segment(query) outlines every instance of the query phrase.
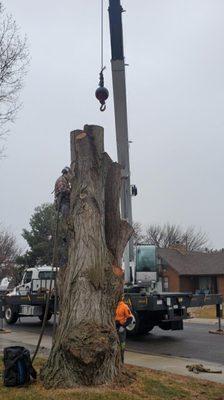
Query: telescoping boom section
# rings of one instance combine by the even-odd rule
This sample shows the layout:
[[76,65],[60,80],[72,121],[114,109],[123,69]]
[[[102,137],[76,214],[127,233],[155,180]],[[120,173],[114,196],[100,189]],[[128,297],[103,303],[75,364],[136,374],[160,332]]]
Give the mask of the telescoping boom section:
[[[111,61],[113,85],[114,105],[117,147],[118,161],[122,167],[122,179],[121,202],[121,211],[122,217],[132,225],[132,215],[131,192],[130,172],[129,149],[128,126],[126,89],[125,66],[123,38],[122,15],[123,11],[124,11],[119,0],[109,0],[109,7],[110,30],[111,42],[111,49],[112,57]],[[133,243],[131,239],[126,253],[125,260],[125,280],[130,282],[130,273],[129,262],[132,261],[134,256],[133,251]]]

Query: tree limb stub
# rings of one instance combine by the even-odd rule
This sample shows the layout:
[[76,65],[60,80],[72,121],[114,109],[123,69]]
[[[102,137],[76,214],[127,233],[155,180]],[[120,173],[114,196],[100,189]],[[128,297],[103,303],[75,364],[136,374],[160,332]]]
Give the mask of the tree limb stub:
[[70,221],[69,257],[62,285],[61,291],[59,323],[50,355],[42,374],[43,381],[46,387],[74,387],[78,385],[96,385],[112,382],[120,373],[122,368],[119,345],[114,320],[114,315],[118,300],[123,290],[123,275],[121,269],[122,256],[127,242],[132,234],[133,230],[126,221],[121,220],[120,213],[121,167],[112,161],[104,151],[104,137],[103,128],[86,124],[83,130],[76,130],[71,133],[72,183]]

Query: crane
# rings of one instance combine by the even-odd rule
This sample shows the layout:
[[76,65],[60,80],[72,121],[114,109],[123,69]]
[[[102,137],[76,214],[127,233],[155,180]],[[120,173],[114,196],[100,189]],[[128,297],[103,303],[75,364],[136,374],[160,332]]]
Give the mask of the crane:
[[[111,60],[113,87],[116,137],[118,161],[122,168],[121,204],[121,215],[132,227],[132,195],[137,196],[137,189],[135,185],[131,186],[130,177],[129,143],[128,134],[127,100],[126,89],[125,62],[123,40],[122,14],[124,11],[119,0],[109,0],[109,15],[110,27],[111,49],[112,56]],[[102,27],[101,60],[101,67],[99,87],[97,89],[95,95],[101,104],[100,111],[106,111],[106,101],[109,95],[109,91],[105,88],[103,72],[105,68],[103,65],[103,4],[104,0],[101,0],[102,6],[102,22],[101,29]],[[134,254],[133,239],[130,239],[125,251],[124,257],[125,271],[125,282],[131,283],[131,264],[134,260]]]
[[[119,0],[109,0],[109,15],[110,27],[111,49],[112,56],[111,61],[113,88],[116,137],[118,161],[122,168],[122,178],[121,201],[121,212],[122,218],[128,221],[131,226],[132,224],[132,197],[131,192],[130,169],[129,144],[128,131],[127,103],[126,86],[125,62],[123,38],[122,14],[124,11]],[[131,239],[126,249],[124,258],[125,264],[125,281],[130,283],[130,264],[134,259],[134,255],[133,240]]]

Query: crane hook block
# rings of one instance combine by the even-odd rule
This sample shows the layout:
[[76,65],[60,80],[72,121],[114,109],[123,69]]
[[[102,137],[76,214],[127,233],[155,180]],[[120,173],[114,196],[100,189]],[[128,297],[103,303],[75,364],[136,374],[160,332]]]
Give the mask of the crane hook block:
[[101,105],[100,109],[102,112],[106,110],[106,103],[105,103],[109,96],[109,92],[107,88],[105,87],[104,86],[104,79],[103,72],[105,68],[105,67],[101,70],[100,75],[100,77],[99,86],[96,91],[95,94],[96,97],[99,101]]

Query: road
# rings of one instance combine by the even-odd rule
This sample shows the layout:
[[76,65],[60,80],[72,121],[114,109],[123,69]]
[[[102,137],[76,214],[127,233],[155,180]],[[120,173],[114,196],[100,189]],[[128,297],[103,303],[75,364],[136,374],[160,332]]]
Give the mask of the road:
[[224,365],[224,336],[209,334],[209,330],[218,329],[213,326],[203,324],[194,324],[186,323],[184,327],[184,331],[175,331],[171,332],[167,331],[162,331],[158,328],[154,328],[152,332],[146,336],[142,336],[139,338],[129,339],[127,349],[134,351],[142,352],[147,354],[164,355],[188,358],[200,359],[205,361],[216,362]]
[[[130,351],[134,351],[146,354],[172,356],[197,359],[217,363],[224,365],[224,336],[214,335],[209,334],[209,330],[215,330],[214,325],[198,324],[186,322],[184,327],[184,331],[163,331],[158,328],[154,328],[152,332],[145,336],[141,336],[127,340],[127,349]],[[21,318],[21,323],[18,321],[16,325],[10,326],[10,330],[15,331],[34,332],[39,333],[41,328],[41,323],[35,318]],[[51,321],[47,323],[45,334],[50,336],[52,332],[52,323]]]

